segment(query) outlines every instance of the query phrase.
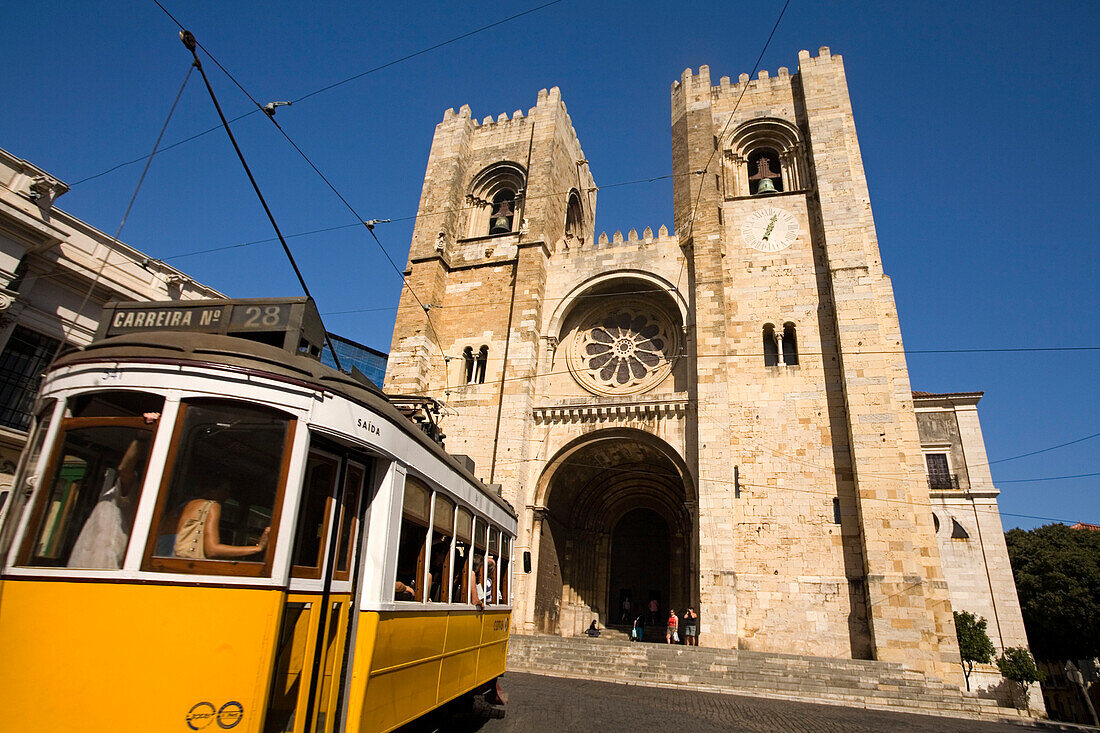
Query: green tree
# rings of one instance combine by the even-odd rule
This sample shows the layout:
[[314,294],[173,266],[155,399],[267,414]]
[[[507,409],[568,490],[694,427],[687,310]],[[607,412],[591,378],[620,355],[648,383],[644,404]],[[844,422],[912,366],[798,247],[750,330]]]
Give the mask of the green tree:
[[1025,709],[1028,705],[1028,686],[1032,683],[1040,681],[1044,676],[1038,668],[1030,652],[1025,647],[1012,647],[1005,649],[1003,654],[997,660],[997,665],[1002,677],[1016,684],[1017,706]]
[[960,652],[963,664],[966,687],[970,691],[969,678],[975,663],[990,663],[995,653],[995,648],[987,633],[987,620],[967,611],[954,611],[954,618]]
[[1037,658],[1052,661],[1100,656],[1100,532],[1074,529],[1062,524],[1051,524],[1031,530],[1013,529],[1006,533],[1006,541],[1019,597],[1030,648]]

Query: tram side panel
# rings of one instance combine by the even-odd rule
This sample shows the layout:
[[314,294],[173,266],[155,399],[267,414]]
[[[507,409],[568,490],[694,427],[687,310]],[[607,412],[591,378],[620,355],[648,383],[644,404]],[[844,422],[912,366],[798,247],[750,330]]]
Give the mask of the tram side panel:
[[260,731],[283,594],[276,590],[7,579],[0,616],[0,703],[6,731],[161,731],[198,729],[209,723],[248,732]]

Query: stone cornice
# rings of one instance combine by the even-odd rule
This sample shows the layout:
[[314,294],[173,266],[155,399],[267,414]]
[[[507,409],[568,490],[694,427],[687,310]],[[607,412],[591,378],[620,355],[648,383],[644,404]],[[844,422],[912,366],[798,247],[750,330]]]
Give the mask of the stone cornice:
[[537,424],[576,422],[614,421],[634,419],[652,419],[684,416],[689,408],[689,401],[682,399],[669,399],[665,400],[637,400],[606,402],[608,401],[549,405],[533,408],[533,416]]

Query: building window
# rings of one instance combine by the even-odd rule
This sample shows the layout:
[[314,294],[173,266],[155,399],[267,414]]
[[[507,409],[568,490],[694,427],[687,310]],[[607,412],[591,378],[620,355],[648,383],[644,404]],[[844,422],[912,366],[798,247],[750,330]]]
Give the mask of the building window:
[[567,245],[572,246],[572,243],[583,244],[584,240],[584,232],[583,211],[579,195],[575,190],[570,193],[567,206],[565,230],[564,235]]
[[723,188],[727,197],[733,197],[808,189],[808,173],[800,131],[793,123],[776,118],[757,118],[742,124],[719,144],[723,151],[722,164]]
[[518,229],[518,213],[521,208],[526,184],[526,169],[519,164],[505,161],[489,166],[476,175],[470,184],[466,199],[470,213],[466,229],[468,237],[479,237],[509,233]]
[[512,231],[514,221],[516,198],[515,192],[509,189],[505,189],[494,195],[488,234],[500,234]]
[[34,399],[42,372],[47,366],[60,346],[61,342],[17,325],[13,330],[0,357],[0,425],[24,431],[29,427]]
[[835,524],[840,525],[841,523],[841,511],[840,502],[839,498],[833,498],[832,502],[833,506],[833,520]]
[[764,324],[762,332],[763,342],[764,365],[767,367],[776,366],[779,364],[779,345],[776,338],[775,327],[772,323]]
[[482,384],[485,380],[487,363],[488,349],[487,345],[482,345],[475,356],[472,347],[468,346],[463,350],[464,368],[464,378],[466,384]]
[[954,490],[958,489],[957,477],[951,473],[948,457],[946,453],[925,453],[928,476],[929,490]]
[[759,148],[750,153],[748,159],[749,185],[750,195],[770,192],[780,192],[784,190],[779,156],[777,152],[769,148]]
[[784,324],[782,339],[782,349],[783,363],[789,366],[799,365],[795,325],[790,322]]
[[940,521],[937,515],[933,512],[933,517],[934,531],[938,533],[940,526]]
[[951,539],[969,539],[969,534],[959,522],[953,518],[952,521],[952,526]]

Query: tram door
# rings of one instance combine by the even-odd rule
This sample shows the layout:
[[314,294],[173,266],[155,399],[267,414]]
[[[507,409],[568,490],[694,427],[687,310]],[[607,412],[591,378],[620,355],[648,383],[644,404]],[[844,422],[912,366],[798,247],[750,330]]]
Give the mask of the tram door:
[[264,728],[264,733],[330,733],[339,722],[342,693],[347,674],[345,662],[348,651],[359,556],[363,539],[358,536],[367,503],[369,457],[313,448],[309,454],[294,537],[291,578],[276,651],[275,667]]

